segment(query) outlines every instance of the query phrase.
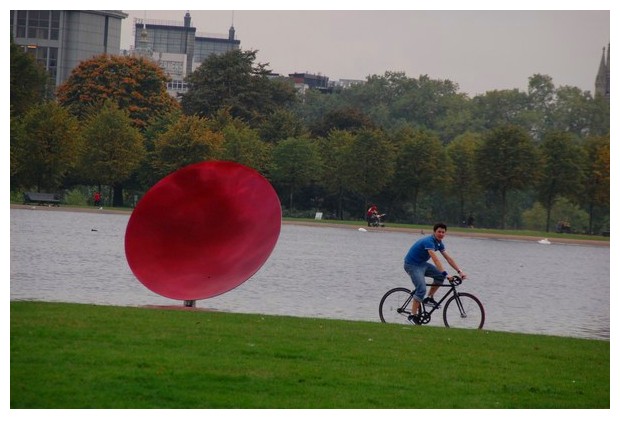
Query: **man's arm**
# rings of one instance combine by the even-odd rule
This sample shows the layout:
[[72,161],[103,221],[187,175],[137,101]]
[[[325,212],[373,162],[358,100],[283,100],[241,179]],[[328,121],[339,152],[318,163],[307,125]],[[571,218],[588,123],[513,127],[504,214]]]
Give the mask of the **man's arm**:
[[457,272],[464,280],[467,276],[466,275],[459,267],[452,257],[445,251],[443,251],[442,254],[443,256],[446,260]]
[[435,251],[431,250],[428,250],[430,256],[435,266],[436,266],[438,270],[442,272],[445,271],[442,264]]

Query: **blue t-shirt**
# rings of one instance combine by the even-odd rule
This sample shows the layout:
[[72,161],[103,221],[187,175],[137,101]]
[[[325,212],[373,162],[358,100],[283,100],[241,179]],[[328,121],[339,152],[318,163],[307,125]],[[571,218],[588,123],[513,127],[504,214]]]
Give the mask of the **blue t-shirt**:
[[405,257],[404,262],[407,264],[419,264],[428,261],[430,258],[429,250],[439,251],[441,252],[445,250],[444,244],[436,239],[432,234],[419,240],[412,245]]

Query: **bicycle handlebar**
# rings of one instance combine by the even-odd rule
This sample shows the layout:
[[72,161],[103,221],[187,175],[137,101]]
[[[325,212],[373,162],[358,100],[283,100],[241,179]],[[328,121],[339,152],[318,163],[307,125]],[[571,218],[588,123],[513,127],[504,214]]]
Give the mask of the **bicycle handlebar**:
[[451,285],[456,286],[461,284],[462,282],[462,278],[458,276],[452,276],[452,277],[449,281]]

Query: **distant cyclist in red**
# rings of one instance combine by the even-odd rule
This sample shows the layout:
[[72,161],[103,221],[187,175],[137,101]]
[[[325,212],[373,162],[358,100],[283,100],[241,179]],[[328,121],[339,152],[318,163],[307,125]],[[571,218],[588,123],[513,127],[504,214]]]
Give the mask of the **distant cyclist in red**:
[[379,214],[377,206],[374,204],[372,204],[368,209],[366,215],[368,226],[371,226],[371,221],[372,223],[373,216],[378,216]]
[[101,196],[100,192],[95,192],[94,195],[94,205],[96,206],[100,206],[101,204]]

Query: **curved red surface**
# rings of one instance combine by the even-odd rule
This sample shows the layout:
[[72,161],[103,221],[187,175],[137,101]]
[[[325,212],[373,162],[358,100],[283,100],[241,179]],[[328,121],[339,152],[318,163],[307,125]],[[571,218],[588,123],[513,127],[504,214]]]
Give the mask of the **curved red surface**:
[[125,251],[128,264],[138,280],[153,292],[172,299],[195,300],[217,296],[239,286],[259,270],[269,257],[278,239],[281,226],[281,211],[279,199],[269,182],[253,169],[233,162],[208,161],[187,166],[165,177],[149,190],[139,202],[130,217],[125,234]]

